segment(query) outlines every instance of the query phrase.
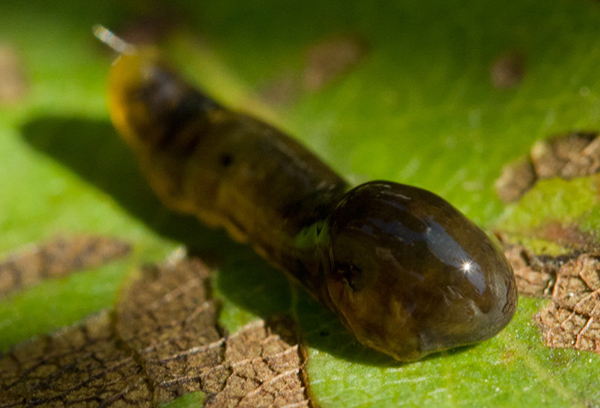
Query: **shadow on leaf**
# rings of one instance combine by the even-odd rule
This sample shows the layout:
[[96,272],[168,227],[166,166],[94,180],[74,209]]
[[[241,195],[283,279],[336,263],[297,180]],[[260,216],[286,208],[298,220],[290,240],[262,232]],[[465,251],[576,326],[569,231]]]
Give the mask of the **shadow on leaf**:
[[26,123],[22,128],[23,137],[30,145],[64,164],[81,177],[110,195],[121,207],[164,237],[187,244],[191,247],[203,252],[232,246],[230,241],[223,232],[209,229],[202,225],[192,216],[184,216],[173,213],[163,206],[153,193],[139,171],[133,155],[121,141],[108,121],[63,117],[42,117]]

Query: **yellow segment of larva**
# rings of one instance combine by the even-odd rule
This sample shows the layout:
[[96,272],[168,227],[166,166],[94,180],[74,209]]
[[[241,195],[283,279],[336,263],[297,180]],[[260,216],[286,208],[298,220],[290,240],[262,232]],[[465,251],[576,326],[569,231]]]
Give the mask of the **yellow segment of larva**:
[[157,50],[153,48],[138,49],[133,53],[120,55],[113,64],[113,66],[118,66],[118,69],[112,69],[110,74],[108,88],[109,107],[112,122],[119,132],[131,146],[139,146],[138,139],[136,132],[131,125],[132,122],[131,117],[137,117],[142,118],[149,114],[147,107],[140,103],[136,104],[132,104],[132,100],[128,94],[128,90],[139,87],[146,79],[144,74],[146,71],[146,76],[152,74],[148,71],[159,61],[159,54]]

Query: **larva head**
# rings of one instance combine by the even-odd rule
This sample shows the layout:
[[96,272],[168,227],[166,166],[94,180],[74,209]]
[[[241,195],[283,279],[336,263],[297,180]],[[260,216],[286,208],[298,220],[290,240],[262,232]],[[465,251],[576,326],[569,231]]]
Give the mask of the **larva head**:
[[507,325],[516,310],[517,296],[514,274],[504,256],[483,232],[451,205],[433,193],[417,188],[389,182],[370,182],[352,189],[335,209],[329,219],[328,238],[329,248],[325,267],[328,300],[351,332],[364,344],[388,354],[402,361],[416,360],[430,353],[478,342],[494,335]]

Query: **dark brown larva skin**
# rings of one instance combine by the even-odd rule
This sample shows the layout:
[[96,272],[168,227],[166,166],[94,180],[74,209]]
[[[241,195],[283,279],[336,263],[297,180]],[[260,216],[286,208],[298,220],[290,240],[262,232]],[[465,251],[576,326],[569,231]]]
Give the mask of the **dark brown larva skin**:
[[330,268],[325,268],[329,296],[341,318],[362,343],[393,355],[400,360],[412,360],[437,351],[485,340],[500,331],[510,320],[516,309],[517,295],[513,272],[505,257],[482,231],[457,210],[437,195],[418,188],[394,183],[376,181],[361,185],[350,191],[334,211],[329,220],[329,250]]
[[404,361],[416,360],[430,353],[477,342],[493,336],[508,324],[516,309],[517,295],[513,272],[503,255],[484,233],[447,202],[434,194],[421,189],[391,182],[373,181],[351,189],[343,179],[297,142],[271,126],[251,117],[227,110],[188,84],[163,64],[152,51],[142,51],[120,57],[112,69],[110,84],[111,114],[117,128],[136,153],[142,168],[152,187],[165,204],[178,211],[194,214],[209,225],[225,227],[234,238],[250,243],[258,253],[302,283],[312,295],[334,311],[361,343]]

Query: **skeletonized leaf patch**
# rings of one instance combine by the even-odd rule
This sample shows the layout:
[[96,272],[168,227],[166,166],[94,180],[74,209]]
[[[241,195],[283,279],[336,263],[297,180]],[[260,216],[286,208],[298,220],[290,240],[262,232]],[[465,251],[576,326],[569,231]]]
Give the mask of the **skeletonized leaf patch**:
[[209,272],[199,260],[187,258],[168,266],[145,268],[143,275],[128,288],[113,313],[105,312],[87,319],[83,323],[19,345],[0,358],[0,407],[43,406],[155,406],[189,392],[201,391],[207,394],[205,407],[310,406],[304,368],[305,354],[298,341],[298,334],[292,321],[283,318],[253,323],[227,337],[217,323],[218,308],[210,293]]
[[557,278],[552,297],[553,302],[536,317],[537,321],[543,332],[544,338],[548,346],[556,348],[572,348],[600,353],[600,256],[584,254],[562,265],[558,271]]
[[63,277],[77,271],[97,267],[119,258],[126,256],[131,251],[131,246],[124,242],[113,238],[98,236],[82,236],[64,237],[60,236],[41,244],[31,245],[11,255],[4,260],[0,262],[0,298],[19,290],[25,289],[41,282],[46,279]]
[[522,245],[505,243],[505,247],[504,254],[512,266],[515,274],[518,291],[522,295],[533,297],[550,297],[554,289],[559,268],[566,262],[572,259],[575,255],[566,255],[554,257],[546,255],[537,255]]
[[512,202],[517,201],[539,180],[557,177],[569,180],[574,178],[592,175],[600,172],[600,141],[597,132],[572,132],[565,135],[555,136],[547,140],[536,142],[527,156],[505,166],[495,185],[498,196],[505,202]]

